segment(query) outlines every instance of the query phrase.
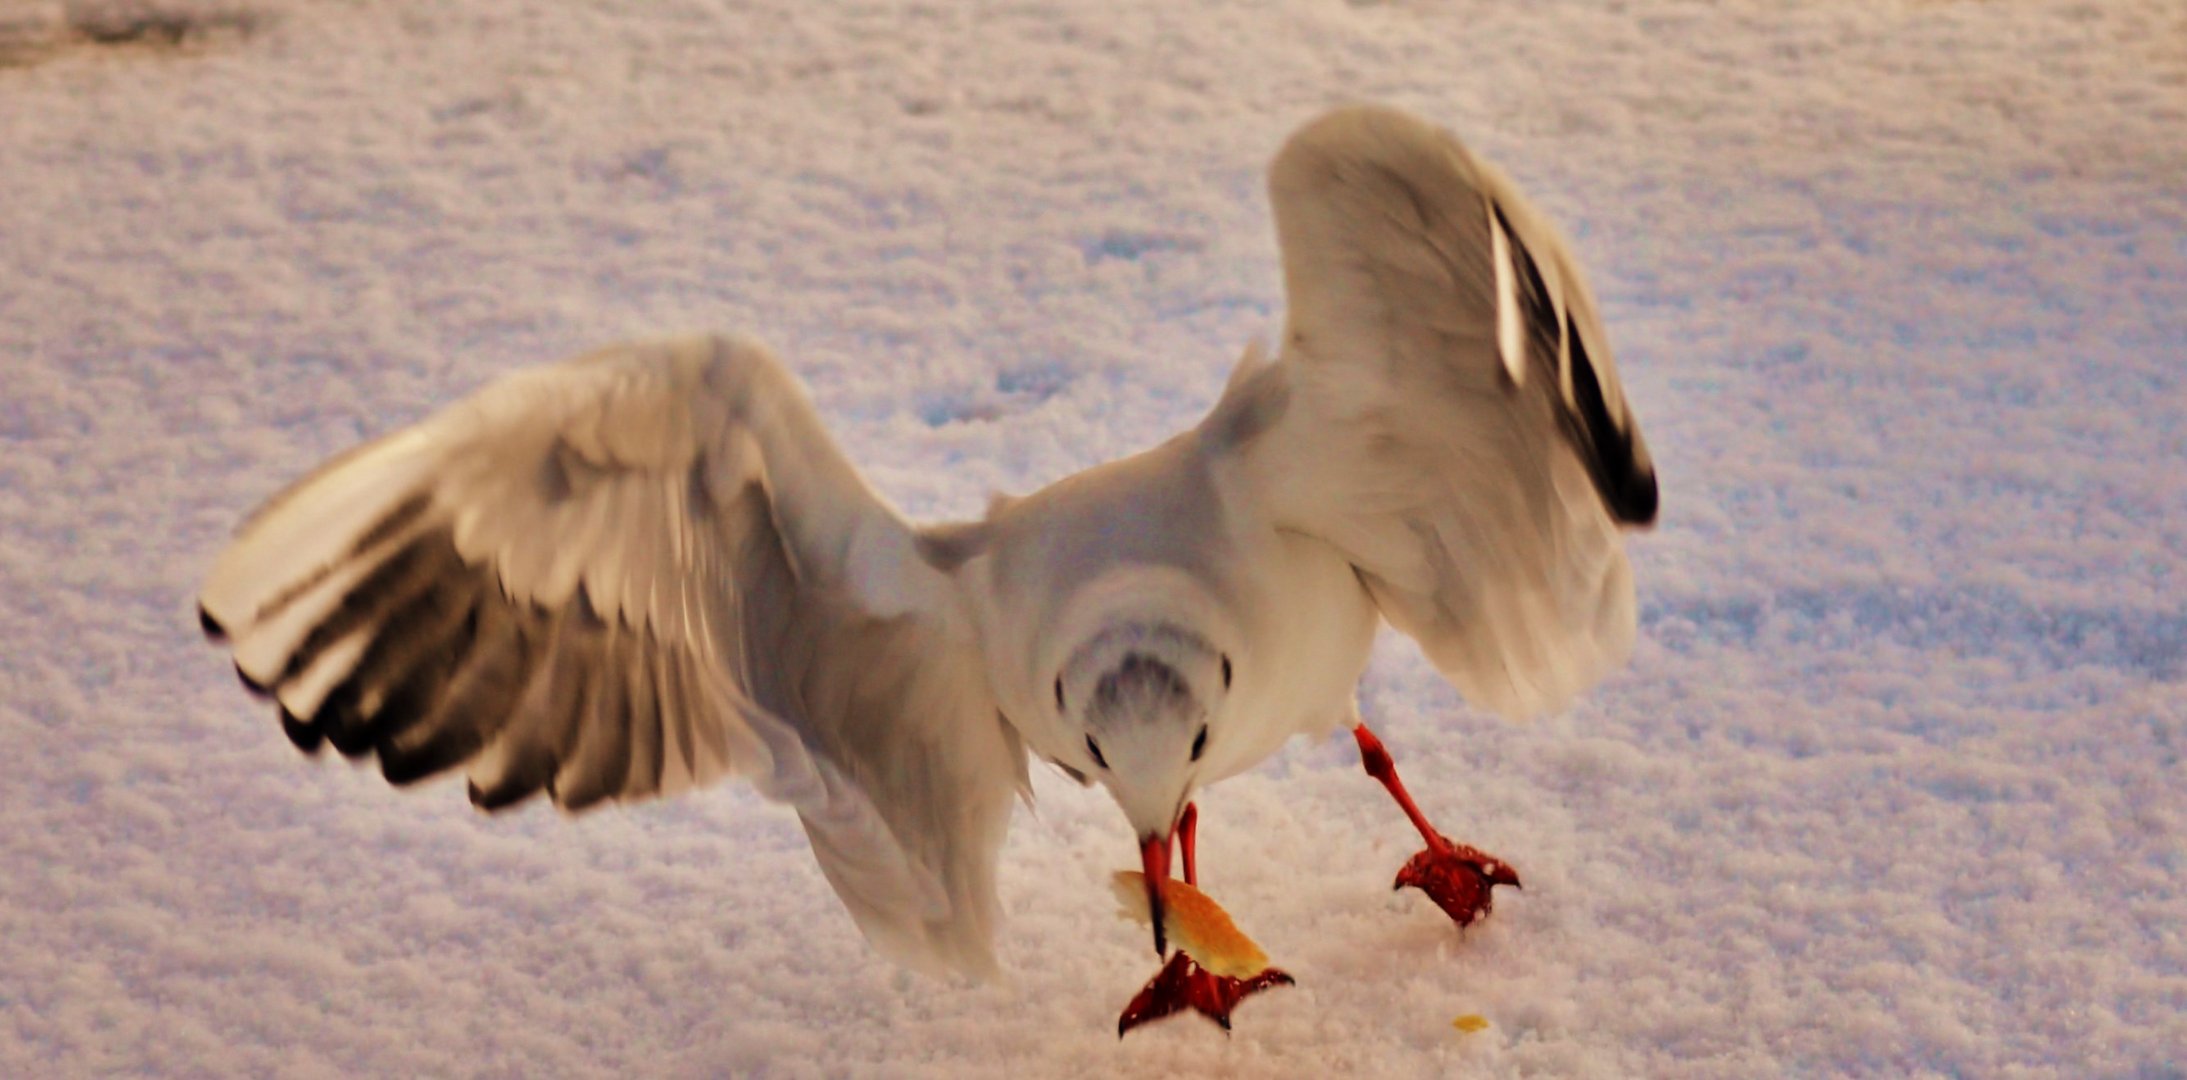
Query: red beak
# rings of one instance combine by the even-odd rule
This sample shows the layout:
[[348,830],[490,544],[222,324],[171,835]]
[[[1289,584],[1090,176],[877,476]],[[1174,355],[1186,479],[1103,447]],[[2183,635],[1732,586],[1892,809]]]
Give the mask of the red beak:
[[1153,928],[1154,944],[1158,957],[1167,955],[1164,930],[1164,910],[1159,883],[1169,876],[1170,856],[1170,839],[1166,836],[1150,836],[1141,839],[1143,873]]

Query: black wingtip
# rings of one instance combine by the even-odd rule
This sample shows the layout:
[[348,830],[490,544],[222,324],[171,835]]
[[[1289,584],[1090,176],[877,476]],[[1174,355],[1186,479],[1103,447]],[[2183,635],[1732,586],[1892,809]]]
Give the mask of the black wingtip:
[[1606,502],[1619,522],[1627,526],[1645,527],[1654,525],[1659,509],[1659,495],[1657,479],[1653,469],[1644,471],[1632,470],[1611,490],[1606,492]]
[[273,693],[270,687],[256,679],[243,669],[238,661],[234,668],[236,675],[243,686],[252,694],[262,698],[271,698]]
[[329,692],[316,711],[315,718],[323,720],[318,726],[332,746],[346,758],[358,759],[372,750],[376,740],[369,718],[361,715],[358,708],[359,689],[354,675]]
[[227,630],[200,604],[197,610],[201,630],[208,642],[217,645],[224,644],[228,639]]
[[284,706],[280,710],[280,721],[284,734],[298,750],[316,757],[325,741],[323,732],[307,720],[299,719]]
[[1611,415],[1595,369],[1576,325],[1567,318],[1566,330],[1571,346],[1570,356],[1573,396],[1569,402],[1573,413],[1574,437],[1581,447],[1600,497],[1616,521],[1625,526],[1642,527],[1653,525],[1658,512],[1659,494],[1655,470],[1644,454],[1636,453],[1636,435],[1629,415],[1621,424]]
[[384,777],[395,786],[407,786],[440,774],[468,760],[477,753],[485,742],[477,727],[450,723],[421,741],[382,737],[376,749]]
[[376,748],[383,778],[391,785],[397,787],[408,787],[423,780],[433,772],[417,759],[390,753],[388,744],[384,741]]
[[491,790],[482,789],[475,783],[467,784],[470,801],[477,809],[490,813],[497,813],[526,800],[540,790],[540,786],[505,782]]

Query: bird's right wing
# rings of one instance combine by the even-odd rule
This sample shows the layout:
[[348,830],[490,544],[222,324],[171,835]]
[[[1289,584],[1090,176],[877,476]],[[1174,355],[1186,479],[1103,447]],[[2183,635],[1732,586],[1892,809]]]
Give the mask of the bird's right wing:
[[745,340],[709,338],[620,347],[505,378],[433,417],[335,459],[261,508],[217,561],[199,598],[207,631],[229,639],[243,680],[277,698],[288,735],[308,751],[328,741],[347,755],[375,755],[389,780],[403,784],[461,767],[475,803],[492,810],[545,790],[564,810],[667,794],[733,774],[798,810],[823,871],[867,935],[913,965],[990,973],[994,865],[1026,764],[1015,733],[1001,722],[974,636],[949,580],[917,555],[917,535],[863,483],[826,435],[799,387],[761,346]]
[[1388,621],[1419,642],[1430,659],[1474,703],[1510,716],[1557,708],[1624,660],[1635,633],[1634,592],[1618,526],[1652,521],[1656,507],[1655,471],[1615,376],[1591,298],[1563,241],[1502,176],[1437,127],[1387,108],[1357,107],[1332,111],[1294,134],[1271,166],[1269,185],[1283,255],[1289,312],[1279,359],[1268,365],[1249,358],[1201,432],[1237,452],[1250,488],[1281,526],[1327,540],[1351,561]]

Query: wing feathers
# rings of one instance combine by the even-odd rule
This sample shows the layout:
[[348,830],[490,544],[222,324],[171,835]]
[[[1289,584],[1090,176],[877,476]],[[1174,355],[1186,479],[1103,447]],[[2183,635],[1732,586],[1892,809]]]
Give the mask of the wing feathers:
[[524,633],[504,605],[489,602],[483,588],[473,611],[470,647],[449,677],[442,695],[420,722],[394,732],[376,747],[384,773],[391,782],[406,785],[455,767],[473,757],[504,729],[530,679],[532,654]]
[[348,756],[374,755],[393,784],[462,769],[474,804],[495,811],[544,791],[565,810],[677,792],[735,773],[797,808],[830,880],[861,925],[886,949],[915,965],[992,972],[993,862],[1023,768],[1023,749],[993,722],[996,708],[946,578],[918,559],[912,534],[839,457],[793,381],[754,343],[704,339],[615,349],[512,377],[418,425],[338,458],[261,508],[215,565],[201,596],[201,626],[233,647],[240,677],[278,698],[284,734],[307,752],[327,742]]
[[[1654,471],[1611,371],[1585,283],[1561,238],[1504,177],[1440,130],[1392,109],[1339,109],[1301,129],[1278,156],[1269,174],[1290,309],[1281,358],[1258,395],[1287,402],[1266,435],[1243,444],[1259,494],[1284,525],[1322,538],[1346,553],[1391,624],[1418,640],[1427,655],[1476,705],[1523,716],[1558,707],[1624,659],[1635,630],[1631,580],[1616,525],[1653,518]],[[1234,389],[1213,416],[1245,408]]]

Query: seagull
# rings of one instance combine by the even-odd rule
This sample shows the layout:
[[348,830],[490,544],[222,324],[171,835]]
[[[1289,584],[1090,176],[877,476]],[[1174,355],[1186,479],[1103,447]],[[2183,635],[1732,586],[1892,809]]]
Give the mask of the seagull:
[[[1160,445],[993,504],[979,521],[910,524],[870,487],[835,445],[795,377],[754,339],[720,335],[621,345],[507,376],[429,418],[335,457],[251,513],[213,565],[200,594],[200,621],[299,748],[372,759],[395,786],[461,770],[474,805],[494,812],[543,792],[564,811],[671,795],[735,776],[796,812],[826,879],[874,947],[915,970],[996,976],[997,858],[1033,757],[1113,796],[1139,845],[1158,957],[1168,956],[1158,889],[1179,852],[1185,882],[1196,882],[1196,791],[1259,764],[1295,736],[1351,731],[1364,762],[1427,844],[1399,873],[1464,926],[1489,912],[1492,886],[1520,884],[1512,866],[1438,833],[1408,793],[1355,701],[1379,624],[1393,625],[1474,705],[1515,719],[1558,709],[1625,661],[1637,629],[1623,530],[1652,524],[1659,501],[1653,463],[1612,365],[1597,307],[1569,247],[1503,174],[1434,124],[1384,106],[1331,110],[1293,133],[1267,177],[1289,306],[1278,344],[1248,349],[1204,420]],[[1140,1020],[1191,1004],[1213,1015],[1258,988],[1189,968],[1180,950],[1136,1003]]]

